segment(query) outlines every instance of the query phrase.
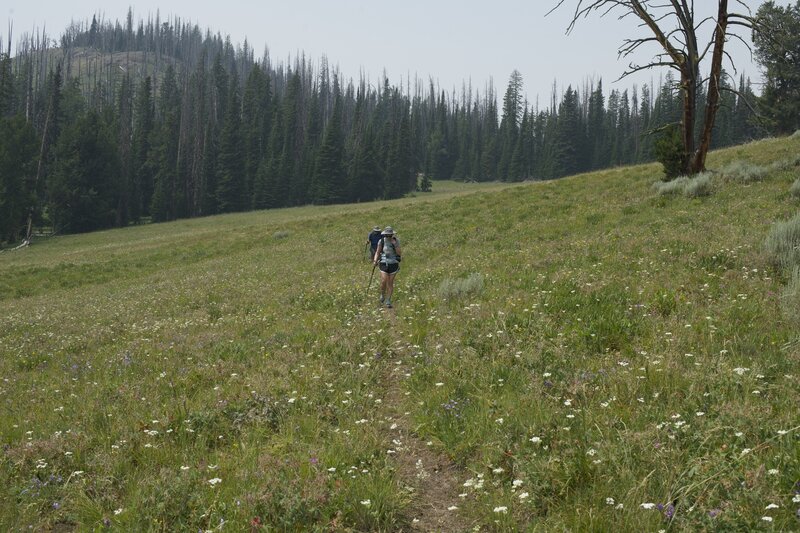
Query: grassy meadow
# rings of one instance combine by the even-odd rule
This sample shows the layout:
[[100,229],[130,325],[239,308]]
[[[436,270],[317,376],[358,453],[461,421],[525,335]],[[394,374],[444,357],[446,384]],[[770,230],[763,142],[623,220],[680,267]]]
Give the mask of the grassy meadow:
[[[553,181],[519,185],[434,183],[434,193],[389,202],[254,212],[56,238],[0,255],[0,525],[3,531],[687,531],[800,531],[800,320],[795,308],[800,280],[764,246],[774,226],[797,215],[800,135],[712,152],[703,186],[666,193],[653,185],[661,175],[659,165],[626,167]],[[365,235],[374,224],[394,226],[403,244],[403,258],[392,310],[378,306],[377,273],[368,292],[371,266],[364,256]],[[723,169],[745,164],[765,171],[737,180]]]

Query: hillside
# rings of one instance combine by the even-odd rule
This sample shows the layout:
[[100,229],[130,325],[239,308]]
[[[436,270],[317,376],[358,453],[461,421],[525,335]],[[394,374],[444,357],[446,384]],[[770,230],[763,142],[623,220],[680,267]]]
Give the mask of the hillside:
[[[379,203],[274,210],[201,218],[58,238],[0,256],[0,441],[0,528],[156,530],[533,531],[790,530],[797,527],[800,448],[797,409],[800,351],[795,324],[781,312],[787,272],[775,269],[763,245],[772,227],[799,211],[788,189],[798,177],[799,136],[766,140],[709,154],[710,196],[696,198],[658,195],[652,185],[661,172],[656,165],[625,167],[553,181],[513,185],[481,185]],[[378,307],[375,279],[367,294],[371,267],[363,257],[365,235],[374,224],[395,226],[404,246],[393,311]],[[769,169],[762,180],[736,181],[724,172],[734,160]]]

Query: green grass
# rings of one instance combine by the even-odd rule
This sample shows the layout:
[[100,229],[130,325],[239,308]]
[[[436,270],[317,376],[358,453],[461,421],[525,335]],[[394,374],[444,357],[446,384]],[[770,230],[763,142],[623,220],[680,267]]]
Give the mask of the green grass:
[[[773,165],[760,181],[720,180],[709,197],[661,196],[651,188],[657,166],[645,165],[517,186],[434,183],[434,193],[382,203],[291,209],[205,218],[52,239],[19,251],[0,254],[0,484],[0,529],[226,530],[393,531],[411,528],[425,506],[445,505],[442,494],[412,490],[421,482],[404,474],[400,457],[410,448],[393,433],[395,424],[406,424],[420,444],[451,461],[460,523],[485,530],[598,531],[796,530],[800,437],[797,414],[800,344],[786,301],[795,301],[796,281],[774,267],[764,244],[774,225],[793,218],[798,208],[786,192],[796,176],[786,165]],[[371,266],[363,257],[364,238],[374,224],[395,226],[403,243],[403,264],[395,283],[394,312],[378,308],[376,280],[366,295]],[[766,167],[799,153],[800,137],[764,141],[709,154],[710,171],[738,161]]]

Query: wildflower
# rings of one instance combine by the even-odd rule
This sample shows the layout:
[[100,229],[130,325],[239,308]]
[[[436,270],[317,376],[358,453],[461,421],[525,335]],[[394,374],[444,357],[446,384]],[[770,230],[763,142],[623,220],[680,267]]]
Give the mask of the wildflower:
[[653,503],[648,502],[646,503],[642,503],[640,506],[641,508],[649,510],[655,508],[655,504]]
[[541,438],[537,436],[536,436],[529,438],[529,441],[535,444],[537,444],[541,443]]
[[496,513],[500,513],[505,514],[508,512],[508,508],[505,506],[499,506],[494,508],[494,512]]
[[741,452],[741,456],[743,456],[750,453],[751,451],[752,450],[748,448],[744,448]]
[[771,475],[775,475],[779,474],[779,470],[774,468],[769,470],[768,469],[768,474]]
[[123,508],[119,508],[115,510],[114,511],[114,515],[118,515],[122,513],[123,512]]
[[518,497],[520,500],[524,500],[528,498],[529,497],[529,493],[527,492],[521,492]]
[[624,504],[622,503],[618,503],[615,507],[616,510],[620,510],[624,509]]
[[182,466],[179,468],[183,471],[186,471],[190,469],[190,467],[188,466]]
[[514,481],[513,479],[512,486],[515,488],[520,486],[523,484],[523,480],[519,479],[515,479]]
[[713,509],[708,512],[708,516],[711,518],[715,518],[720,514],[721,510],[717,509]]
[[360,501],[360,503],[366,507],[370,507],[371,503],[371,500],[367,499],[365,500]]
[[779,505],[772,503],[767,506],[766,506],[765,510],[775,509],[779,508]]
[[216,485],[222,481],[220,478],[213,478],[209,480],[208,479],[208,483],[212,485],[212,486]]
[[764,516],[760,519],[763,521],[768,522],[772,522],[773,520],[773,518],[769,516]]
[[446,509],[449,511],[453,511],[458,509],[458,507],[454,505],[451,506]]
[[608,505],[612,506],[616,503],[615,502],[614,498],[608,497],[605,499],[605,503]]
[[496,467],[498,468],[495,468],[491,471],[495,474],[499,474],[504,472],[504,469],[501,467]]

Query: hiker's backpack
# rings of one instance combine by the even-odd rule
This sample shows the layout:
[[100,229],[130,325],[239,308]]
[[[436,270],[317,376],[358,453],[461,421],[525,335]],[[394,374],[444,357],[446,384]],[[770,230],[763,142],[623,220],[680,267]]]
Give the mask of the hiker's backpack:
[[381,239],[381,232],[376,232],[374,231],[369,234],[368,238],[370,242],[370,245],[374,253],[375,249],[376,250]]
[[381,262],[384,262],[388,264],[400,262],[400,256],[397,254],[396,249],[394,244],[390,238],[384,237],[382,240],[383,244],[381,258]]

